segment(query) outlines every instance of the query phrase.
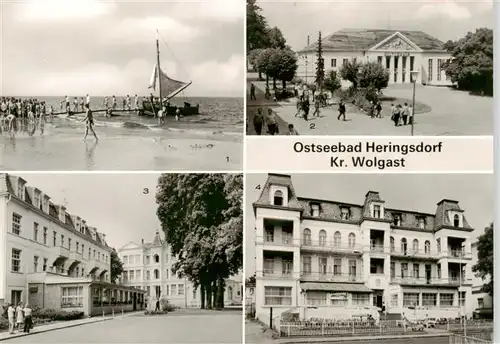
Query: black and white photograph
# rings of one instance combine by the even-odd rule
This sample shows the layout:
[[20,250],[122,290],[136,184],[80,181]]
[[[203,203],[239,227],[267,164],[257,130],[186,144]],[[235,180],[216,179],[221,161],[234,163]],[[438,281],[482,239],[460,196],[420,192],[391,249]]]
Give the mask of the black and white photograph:
[[493,135],[493,28],[494,20],[492,0],[465,1],[454,0],[436,1],[279,1],[247,0],[247,135],[321,135],[454,136]]
[[244,127],[244,3],[232,0],[209,0],[198,2],[155,1],[150,2],[83,0],[1,0],[0,5],[1,54],[0,107],[0,169],[10,171],[69,170],[241,171]]
[[[0,286],[0,343],[106,343],[219,343],[234,344],[243,341],[243,205],[243,175],[239,174],[86,174],[1,173],[0,178]],[[88,190],[106,190],[97,193]]]
[[280,174],[247,174],[245,182],[245,332],[246,343],[275,343],[278,339],[283,342],[361,343],[412,344],[434,343],[438,344],[493,343],[493,254],[494,178],[489,174]]

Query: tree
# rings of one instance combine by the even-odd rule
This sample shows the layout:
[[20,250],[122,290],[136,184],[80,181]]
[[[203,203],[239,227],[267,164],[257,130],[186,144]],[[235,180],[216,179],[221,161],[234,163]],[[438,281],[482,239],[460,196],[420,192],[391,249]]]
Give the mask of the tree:
[[267,48],[267,49],[262,50],[259,54],[256,60],[256,66],[260,73],[261,72],[262,72],[266,74],[266,84],[268,87],[269,79],[269,78],[274,71],[274,67],[271,63],[271,59],[273,54],[274,54],[275,49],[271,48]]
[[389,82],[389,74],[387,70],[380,64],[376,62],[368,62],[361,65],[358,74],[358,82],[360,87],[365,88],[373,88],[378,91],[382,89],[387,87]]
[[243,214],[242,210],[243,178],[241,174],[192,174],[164,174],[159,178],[156,199],[158,206],[157,214],[162,226],[167,242],[171,247],[172,253],[177,258],[177,262],[174,266],[174,272],[189,279],[196,287],[200,287],[202,308],[224,308],[224,280],[230,276],[235,274],[241,269],[243,262]]
[[324,64],[323,52],[322,43],[321,32],[320,30],[318,38],[317,51],[316,73],[316,78],[315,82],[319,89],[323,87],[325,77]]
[[351,82],[354,88],[358,88],[358,76],[361,65],[361,64],[354,59],[349,61],[348,61],[341,67],[340,71],[340,75],[342,79],[347,80]]
[[493,295],[493,281],[494,259],[493,247],[494,243],[493,238],[493,222],[485,229],[485,231],[482,235],[478,237],[477,246],[478,260],[477,264],[472,267],[473,272],[475,272],[476,276],[488,281],[485,285],[484,283],[482,290],[490,295]]
[[268,45],[270,48],[281,49],[285,49],[286,47],[286,40],[283,35],[281,31],[278,27],[274,27],[267,30],[267,39]]
[[336,71],[332,70],[330,70],[327,74],[327,75],[324,82],[324,87],[333,94],[335,91],[341,88],[341,81],[338,76]]
[[493,30],[486,28],[480,28],[474,33],[468,32],[466,36],[456,42],[446,42],[445,47],[452,55],[451,60],[444,64],[446,73],[457,86],[460,89],[485,93],[491,95],[493,94]]
[[[271,61],[272,68],[274,69],[274,75],[272,75],[274,79],[277,79],[282,81],[283,90],[286,90],[286,81],[292,81],[295,76],[298,67],[298,63],[296,55],[291,49],[285,48],[287,49],[275,49],[274,53],[272,54]],[[276,85],[273,86],[276,87]]]
[[118,256],[118,255],[115,249],[113,248],[110,255],[110,278],[112,283],[116,283],[116,280],[122,275],[123,271],[123,264]]
[[256,281],[256,275],[254,272],[254,274],[246,279],[245,284],[248,285],[255,285]]
[[254,49],[265,48],[269,47],[268,36],[268,30],[267,23],[265,17],[261,13],[262,9],[258,6],[256,0],[247,0],[247,5],[246,16],[247,14],[246,23],[247,29],[246,33],[247,45],[247,51],[250,51]]
[[264,49],[254,49],[248,53],[247,59],[248,63],[252,66],[253,69],[259,73],[259,80],[261,80],[262,79],[261,70],[259,70],[258,65],[258,60],[259,56],[263,50]]

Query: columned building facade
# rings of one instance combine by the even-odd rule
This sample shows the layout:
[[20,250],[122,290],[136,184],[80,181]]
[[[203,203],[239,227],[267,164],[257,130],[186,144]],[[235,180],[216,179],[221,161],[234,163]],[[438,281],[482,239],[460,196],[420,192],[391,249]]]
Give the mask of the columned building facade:
[[302,319],[315,318],[345,318],[370,314],[376,318],[384,307],[387,313],[408,318],[440,317],[456,317],[466,312],[472,288],[470,227],[457,201],[444,199],[437,204],[435,214],[389,207],[378,192],[369,191],[361,204],[350,204],[332,200],[321,200],[298,197],[294,190],[291,177],[287,175],[270,174],[259,198],[253,205],[256,219],[256,284],[255,291],[256,317],[268,322],[271,307],[275,317],[284,311],[297,312]]
[[[118,254],[123,264],[123,272],[120,283],[126,286],[131,286],[145,291],[146,299],[149,307],[154,307],[154,303],[159,299],[166,298],[172,304],[180,308],[197,307],[201,307],[201,297],[199,288],[195,288],[193,284],[185,278],[181,277],[173,271],[173,267],[176,262],[176,257],[172,255],[170,246],[163,239],[160,233],[157,230],[151,242],[146,242],[142,239],[140,244],[130,242],[118,250]],[[226,305],[237,304],[241,305],[243,293],[241,279],[236,276],[226,280],[226,285],[224,299]]]
[[0,177],[0,253],[0,306],[9,303],[29,302],[31,306],[68,310],[81,310],[90,315],[103,301],[107,304],[111,302],[110,285],[110,257],[112,249],[108,245],[104,234],[88,224],[84,219],[67,211],[65,206],[54,204],[49,195],[36,187],[28,185],[23,178],[3,173]]
[[[451,58],[451,54],[444,49],[444,43],[437,39],[421,31],[393,30],[344,29],[322,39],[325,71],[332,70],[339,71],[342,66],[350,60],[355,60],[359,62],[377,62],[389,71],[389,84],[408,84],[415,78],[416,83],[425,85],[446,86],[453,85],[450,79],[446,74],[444,68],[446,62]],[[307,83],[314,82],[317,57],[317,41],[298,52],[298,60],[299,64],[297,76]]]

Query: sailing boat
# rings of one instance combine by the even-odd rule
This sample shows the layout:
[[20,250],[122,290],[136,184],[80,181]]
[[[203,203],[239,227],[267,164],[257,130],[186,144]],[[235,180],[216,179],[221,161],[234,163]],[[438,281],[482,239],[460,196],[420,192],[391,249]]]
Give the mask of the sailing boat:
[[156,98],[152,93],[149,99],[142,102],[142,106],[139,110],[139,115],[156,116],[162,105],[166,107],[166,115],[176,115],[178,109],[180,115],[186,116],[199,114],[199,104],[193,107],[190,103],[184,102],[184,107],[178,107],[168,102],[192,84],[192,81],[186,82],[176,80],[169,77],[160,67],[160,53],[158,31],[157,33],[156,42],[157,58],[157,62],[153,69],[148,89],[158,90]]

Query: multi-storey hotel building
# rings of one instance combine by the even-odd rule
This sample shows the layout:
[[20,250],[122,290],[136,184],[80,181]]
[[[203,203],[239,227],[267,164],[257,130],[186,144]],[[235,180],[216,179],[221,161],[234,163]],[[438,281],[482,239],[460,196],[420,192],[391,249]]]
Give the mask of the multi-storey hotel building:
[[[173,272],[173,267],[176,261],[176,257],[172,255],[170,247],[162,238],[157,230],[152,242],[145,242],[143,238],[140,245],[133,242],[128,243],[117,252],[123,264],[124,271],[121,278],[121,284],[144,290],[150,307],[154,307],[153,301],[163,298],[168,299],[170,303],[180,308],[195,307],[200,307],[201,303],[199,288],[195,288],[192,283]],[[241,280],[236,276],[226,280],[226,285],[224,299],[226,305],[237,304],[241,305],[243,292]]]
[[271,307],[275,316],[285,311],[298,312],[302,318],[319,317],[324,318],[347,317],[370,314],[377,316],[382,309],[388,314],[403,315],[408,318],[417,317],[456,317],[462,315],[471,297],[471,244],[469,236],[472,229],[457,201],[444,199],[437,204],[435,214],[393,208],[385,204],[382,195],[370,190],[361,204],[350,204],[337,201],[301,198],[296,195],[290,175],[269,174],[259,198],[253,205],[256,219],[256,316],[264,320],[268,320]]
[[[360,62],[376,62],[385,67],[389,73],[389,83],[411,83],[413,76],[418,84],[435,85],[452,85],[451,79],[445,74],[444,65],[451,57],[450,53],[445,50],[443,42],[438,39],[420,31],[400,30],[364,29],[343,29],[323,38],[322,42],[325,70],[334,70],[338,72],[343,65],[354,59]],[[313,82],[314,78],[317,59],[317,42],[314,42],[298,52],[299,62],[297,76],[307,82]]]
[[[44,308],[84,311],[86,315],[101,314],[113,302],[138,301],[143,293],[125,288],[120,288],[110,283],[110,254],[112,249],[106,243],[105,234],[92,227],[83,219],[66,211],[65,206],[53,204],[49,196],[36,187],[27,185],[25,179],[4,173],[0,177],[0,305],[10,302],[15,304],[21,302]],[[132,309],[136,305],[130,302]]]

